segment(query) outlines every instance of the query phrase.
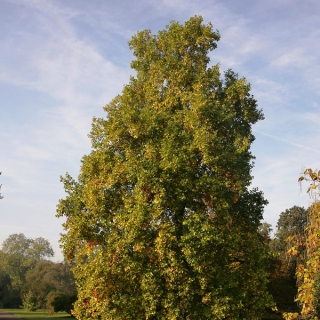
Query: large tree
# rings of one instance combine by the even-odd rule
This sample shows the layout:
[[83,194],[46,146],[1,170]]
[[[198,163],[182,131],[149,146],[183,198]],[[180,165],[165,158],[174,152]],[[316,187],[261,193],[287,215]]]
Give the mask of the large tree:
[[136,58],[131,65],[136,74],[124,88],[122,94],[113,99],[105,108],[107,119],[94,119],[91,133],[92,153],[82,159],[81,172],[76,182],[67,174],[63,181],[68,196],[59,202],[58,215],[68,218],[64,225],[66,232],[61,239],[66,257],[77,265],[74,269],[79,297],[75,307],[76,318],[84,319],[258,319],[260,313],[271,302],[266,290],[265,247],[258,232],[265,201],[261,192],[247,189],[251,182],[252,156],[250,146],[254,139],[250,126],[264,117],[250,93],[250,84],[230,70],[220,77],[219,65],[209,66],[208,52],[214,49],[220,37],[218,32],[213,31],[211,24],[202,24],[202,18],[195,16],[182,25],[175,21],[154,36],[149,30],[138,32],[129,43]]

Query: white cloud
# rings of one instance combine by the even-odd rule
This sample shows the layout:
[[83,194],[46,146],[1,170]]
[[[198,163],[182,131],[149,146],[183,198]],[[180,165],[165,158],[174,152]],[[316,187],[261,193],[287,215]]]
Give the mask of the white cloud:
[[270,137],[274,139],[285,143],[296,147],[301,148],[305,150],[311,151],[314,153],[320,153],[320,149],[318,149],[315,147],[309,147],[309,146],[305,144],[305,145],[297,143],[291,141],[274,135],[270,134],[255,130],[255,132],[256,132],[263,135]]
[[292,67],[294,68],[299,67],[299,68],[314,64],[316,58],[312,56],[308,56],[308,55],[303,48],[295,48],[292,50],[288,50],[290,51],[283,54],[282,54],[274,60],[271,62],[271,66],[273,66],[281,68]]

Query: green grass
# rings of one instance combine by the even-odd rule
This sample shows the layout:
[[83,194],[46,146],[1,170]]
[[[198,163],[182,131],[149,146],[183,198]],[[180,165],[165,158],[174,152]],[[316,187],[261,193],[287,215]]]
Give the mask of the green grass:
[[70,319],[75,319],[72,317],[68,314],[63,312],[55,313],[50,313],[47,311],[34,311],[36,312],[29,311],[22,309],[0,309],[0,311],[1,311],[15,315],[24,319],[33,320],[42,320],[49,319],[53,320]]
[[[37,311],[35,312],[29,311],[22,309],[0,309],[0,311],[2,311],[6,313],[8,313],[21,317],[22,319],[33,320],[44,320],[46,319],[55,320],[70,319],[68,320],[75,319],[75,318],[66,313],[62,312],[56,313],[52,313],[41,311]],[[268,320],[275,320],[284,319],[279,315],[275,315],[272,317],[273,316],[268,317],[264,317],[261,319]]]

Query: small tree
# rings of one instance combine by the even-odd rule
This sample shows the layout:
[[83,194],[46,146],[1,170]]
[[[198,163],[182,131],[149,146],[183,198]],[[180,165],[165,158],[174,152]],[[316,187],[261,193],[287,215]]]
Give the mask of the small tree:
[[40,307],[37,304],[37,299],[34,294],[30,291],[24,295],[22,300],[23,308],[30,311],[35,311]]
[[156,35],[147,30],[137,33],[129,44],[136,58],[131,65],[137,73],[124,88],[122,93],[106,106],[107,119],[94,119],[91,133],[92,153],[83,158],[80,175],[76,182],[68,174],[63,180],[68,197],[60,202],[57,216],[66,216],[67,220],[64,226],[67,232],[61,239],[66,257],[75,263],[74,273],[78,287],[78,300],[75,304],[74,315],[81,319],[221,319],[258,319],[260,314],[271,301],[266,289],[267,276],[265,268],[266,247],[258,231],[265,201],[261,192],[247,189],[251,182],[252,156],[249,148],[254,139],[250,126],[264,117],[250,93],[250,84],[229,69],[221,80],[218,64],[208,68],[208,51],[215,49],[220,36],[210,25],[203,25],[201,17],[193,17],[183,25],[174,21]]

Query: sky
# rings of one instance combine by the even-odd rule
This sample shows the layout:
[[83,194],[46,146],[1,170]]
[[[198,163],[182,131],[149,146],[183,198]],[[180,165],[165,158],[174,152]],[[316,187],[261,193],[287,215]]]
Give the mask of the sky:
[[93,117],[107,117],[102,108],[116,96],[134,73],[130,66],[133,56],[127,43],[138,30],[151,29],[154,34],[164,28],[172,19],[182,23],[195,15],[201,15],[206,23],[210,22],[222,34],[217,49],[210,53],[211,64],[220,63],[222,72],[230,68],[251,83],[251,90],[266,118],[253,126],[253,132],[256,138],[252,146],[252,153],[256,156],[252,185],[262,190],[269,203],[264,212],[264,220],[275,227],[280,213],[295,205],[309,207],[311,200],[306,193],[307,185],[300,186],[297,181],[304,168],[320,169],[319,161],[320,111],[320,4],[318,0],[203,0],[199,1],[183,0],[94,0],[0,0],[0,172],[1,195],[5,197],[0,201],[0,244],[12,233],[24,233],[27,238],[43,237],[49,240],[55,252],[54,261],[62,261],[63,257],[59,248],[59,241],[63,220],[55,217],[58,200],[66,196],[59,178],[67,172],[76,179],[78,175],[81,157],[90,152],[91,145],[88,137]]

